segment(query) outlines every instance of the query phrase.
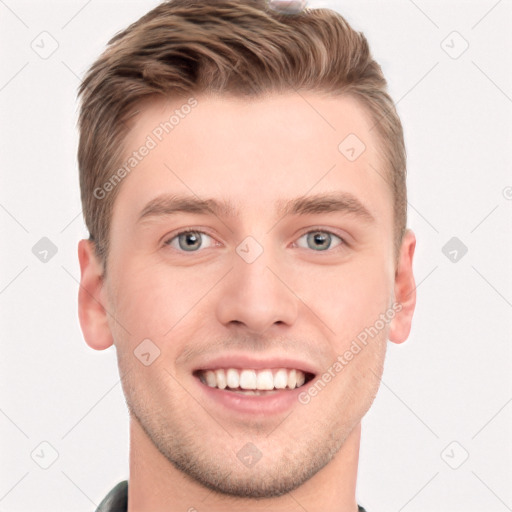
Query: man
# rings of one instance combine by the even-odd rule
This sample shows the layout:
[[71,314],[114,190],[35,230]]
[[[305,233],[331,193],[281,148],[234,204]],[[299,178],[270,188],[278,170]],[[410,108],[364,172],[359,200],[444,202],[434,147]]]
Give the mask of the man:
[[97,351],[115,345],[123,389],[130,414],[130,479],[117,485],[97,508],[102,511],[290,511],[357,512],[356,487],[361,421],[377,394],[388,340],[400,344],[409,334],[415,303],[415,287],[412,269],[415,235],[406,228],[406,163],[402,128],[378,64],[371,57],[366,39],[334,11],[302,9],[256,0],[174,0],[158,6],[111,40],[104,54],[92,65],[81,86],[79,161],[82,202],[90,238],[79,242],[80,277],[79,318],[86,342]]

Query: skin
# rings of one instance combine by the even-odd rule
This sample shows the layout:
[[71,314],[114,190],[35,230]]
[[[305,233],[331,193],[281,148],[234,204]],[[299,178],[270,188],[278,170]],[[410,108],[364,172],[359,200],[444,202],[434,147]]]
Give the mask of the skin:
[[[122,384],[130,414],[130,460],[129,511],[246,510],[352,512],[357,510],[355,493],[362,418],[373,402],[382,374],[387,342],[402,343],[409,334],[416,298],[412,264],[415,246],[415,235],[408,229],[396,259],[393,244],[394,223],[392,197],[370,119],[355,99],[327,97],[318,93],[286,93],[249,101],[223,96],[197,96],[198,106],[138,164],[120,185],[111,220],[110,252],[106,277],[89,241],[81,239],[78,250],[81,272],[79,316],[86,343],[99,351],[115,344]],[[311,363],[320,377],[349,347],[358,334],[396,304],[401,309],[308,404],[296,402],[290,411],[282,414],[244,416],[214,405],[202,391],[191,371],[210,357],[231,352],[258,357],[289,356]],[[241,210],[235,217],[185,213],[151,217],[138,224],[138,216],[148,202],[163,192],[229,200]],[[275,210],[277,201],[336,191],[351,193],[374,216],[372,221],[344,211],[282,217]],[[187,101],[152,100],[141,107],[126,142],[127,155],[141,146],[154,128]],[[337,148],[350,132],[363,141],[367,149],[352,163]],[[235,249],[249,235],[263,247],[263,254],[250,264],[238,255]],[[134,355],[135,348],[147,337],[159,348],[160,356],[146,367]],[[203,245],[191,252],[181,248],[175,234],[183,228],[206,232],[199,236]],[[235,455],[249,441],[263,454],[257,464],[248,469]],[[329,231],[334,235],[327,249],[306,234],[310,231]]]

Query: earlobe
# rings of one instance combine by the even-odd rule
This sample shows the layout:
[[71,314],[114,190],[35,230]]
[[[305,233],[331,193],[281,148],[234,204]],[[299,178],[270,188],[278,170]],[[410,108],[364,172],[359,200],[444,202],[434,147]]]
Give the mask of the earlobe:
[[108,322],[108,314],[104,304],[103,291],[104,282],[102,276],[102,266],[98,261],[94,250],[94,246],[91,241],[83,239],[78,243],[78,255],[81,271],[81,278],[78,299],[78,311],[80,324],[86,343],[92,348],[96,350],[103,350],[109,347],[113,344],[113,339]]
[[416,287],[413,272],[413,259],[416,242],[415,234],[408,228],[404,236],[400,250],[398,266],[395,275],[395,287],[394,287],[396,307],[397,312],[390,324],[389,332],[388,336],[389,340],[395,343],[403,343],[408,337],[410,332],[413,314],[415,309],[416,301]]

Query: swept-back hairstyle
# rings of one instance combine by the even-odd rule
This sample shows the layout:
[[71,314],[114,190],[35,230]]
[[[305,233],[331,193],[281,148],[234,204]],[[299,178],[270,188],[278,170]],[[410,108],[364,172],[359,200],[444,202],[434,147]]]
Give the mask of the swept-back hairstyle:
[[168,98],[197,95],[203,92],[252,97],[273,92],[306,91],[348,96],[357,99],[372,119],[382,158],[382,174],[388,182],[394,198],[395,248],[397,252],[406,228],[406,156],[402,127],[380,66],[371,56],[367,40],[363,34],[354,30],[339,13],[328,9],[308,9],[292,14],[276,11],[264,0],[169,0],[159,5],[112,38],[106,49],[87,72],[79,88],[80,97],[78,162],[84,218],[98,257],[106,269],[112,208],[121,185],[114,187],[107,195],[95,193],[110,179],[122,162],[124,147],[123,142],[129,130],[128,118],[141,102],[153,96]]

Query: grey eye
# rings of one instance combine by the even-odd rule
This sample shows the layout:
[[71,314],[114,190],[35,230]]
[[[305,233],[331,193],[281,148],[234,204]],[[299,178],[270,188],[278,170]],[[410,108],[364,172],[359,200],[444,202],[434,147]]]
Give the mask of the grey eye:
[[[197,250],[201,248],[205,248],[204,241],[202,237],[206,237],[211,240],[210,236],[200,231],[189,231],[191,230],[179,233],[172,238],[167,241],[166,244],[180,251],[191,252],[197,252]],[[207,243],[206,247],[211,247],[211,242],[209,246]],[[179,245],[177,247],[175,242]]]
[[299,238],[299,241],[304,238],[306,238],[306,246],[302,245],[299,242],[298,245],[300,247],[308,248],[316,250],[323,251],[330,249],[332,245],[333,239],[337,239],[341,244],[343,241],[341,238],[334,234],[327,231],[316,230],[307,233],[303,235]]

